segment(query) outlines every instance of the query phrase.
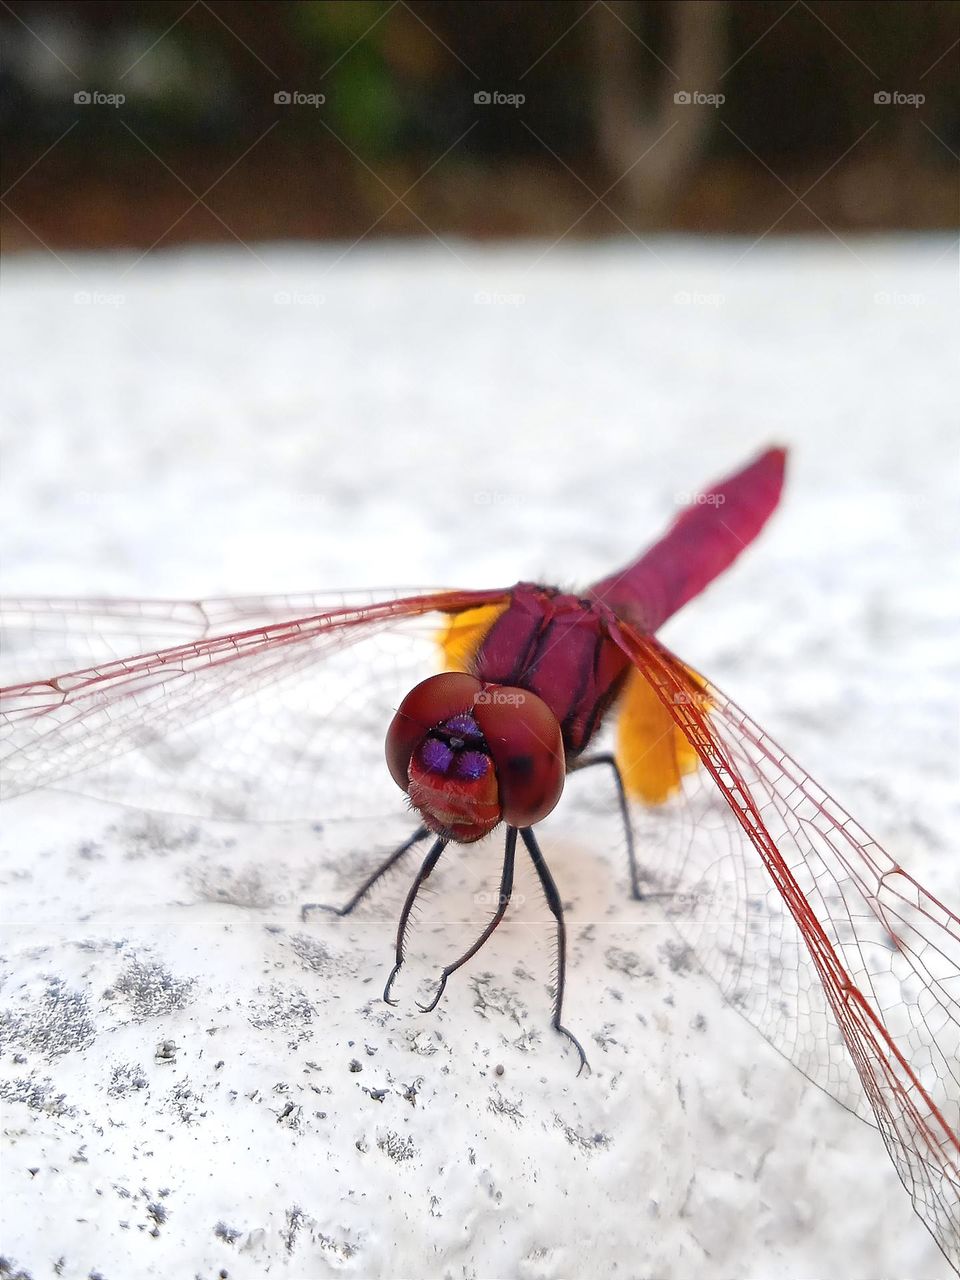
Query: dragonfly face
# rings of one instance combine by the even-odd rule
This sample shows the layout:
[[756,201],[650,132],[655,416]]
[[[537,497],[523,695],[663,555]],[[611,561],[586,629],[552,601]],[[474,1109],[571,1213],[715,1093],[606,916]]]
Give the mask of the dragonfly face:
[[406,696],[391,723],[386,740],[386,757],[392,776],[422,816],[425,824],[437,834],[464,844],[479,840],[502,821],[513,827],[526,828],[542,820],[555,806],[563,789],[565,757],[559,721],[541,698],[525,689],[488,683],[466,673],[448,673],[425,679]]

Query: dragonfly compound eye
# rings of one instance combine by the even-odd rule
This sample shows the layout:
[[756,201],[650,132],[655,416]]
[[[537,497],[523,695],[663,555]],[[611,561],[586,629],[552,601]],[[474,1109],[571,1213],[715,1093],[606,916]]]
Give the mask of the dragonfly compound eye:
[[481,728],[496,770],[503,819],[511,826],[523,828],[539,822],[553,810],[561,795],[566,771],[564,749],[560,727],[555,715],[541,698],[525,689],[488,685],[475,698],[474,715]]
[[496,771],[472,706],[484,687],[478,679],[462,673],[448,673],[423,680],[404,698],[387,732],[386,755],[391,774],[421,813],[427,825],[436,832],[466,844],[481,838],[498,824],[502,817]]
[[462,672],[429,677],[410,692],[400,705],[386,737],[386,758],[393,778],[406,793],[431,829],[465,844],[480,839],[502,820],[516,826],[531,826],[552,810],[562,790],[565,769],[562,739],[556,719],[542,700],[523,690],[486,684]]

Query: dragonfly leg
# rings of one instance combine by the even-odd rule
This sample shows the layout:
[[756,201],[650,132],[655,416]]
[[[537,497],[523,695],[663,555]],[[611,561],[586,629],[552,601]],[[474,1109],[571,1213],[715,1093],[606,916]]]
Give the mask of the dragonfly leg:
[[517,828],[509,827],[507,831],[498,905],[497,909],[486,927],[471,947],[454,962],[443,969],[439,983],[433,998],[429,1004],[419,1006],[423,1012],[430,1012],[435,1008],[442,996],[449,976],[458,969],[477,953],[502,921],[512,894],[514,874]]
[[627,798],[621,772],[614,755],[606,753],[589,757],[577,763],[574,772],[598,765],[607,765],[612,769],[615,780],[621,817],[625,834],[631,887],[631,896],[637,900],[643,900],[648,896],[641,891],[639,873],[636,858],[634,837]]
[[448,842],[445,838],[439,837],[429,851],[408,893],[398,924],[395,963],[386,982],[383,994],[384,1001],[394,1006],[397,1002],[390,998],[390,990],[404,959],[404,942],[409,916],[420,889],[434,868]]
[[388,856],[362,884],[343,907],[337,907],[329,904],[317,903],[304,904],[301,908],[301,919],[306,921],[308,912],[316,910],[326,911],[341,917],[348,916],[380,879],[416,844],[427,836],[428,830],[426,826],[420,826],[413,835]]
[[533,834],[532,828],[522,828],[520,833],[541,883],[550,910],[557,922],[557,981],[554,1014],[552,1026],[570,1041],[576,1049],[580,1058],[579,1075],[585,1067],[590,1071],[584,1050],[578,1039],[561,1022],[565,980],[566,950],[566,932],[561,899],[556,885]]

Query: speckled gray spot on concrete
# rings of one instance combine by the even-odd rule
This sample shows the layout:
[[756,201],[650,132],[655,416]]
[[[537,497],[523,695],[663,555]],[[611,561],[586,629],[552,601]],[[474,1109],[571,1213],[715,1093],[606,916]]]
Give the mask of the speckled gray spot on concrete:
[[135,955],[128,958],[124,969],[112,987],[127,1003],[134,1018],[139,1021],[161,1016],[183,1007],[192,997],[196,982],[194,978],[177,978],[160,962]]
[[89,996],[84,992],[69,988],[61,978],[48,977],[39,993],[28,988],[13,995],[12,1006],[0,1011],[0,1053],[10,1049],[29,1050],[51,1058],[87,1047],[95,1038],[96,1028],[91,1014]]

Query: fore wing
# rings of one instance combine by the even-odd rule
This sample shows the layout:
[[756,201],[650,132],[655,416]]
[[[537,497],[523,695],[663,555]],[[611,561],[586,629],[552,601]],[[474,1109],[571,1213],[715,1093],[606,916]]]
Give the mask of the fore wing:
[[[866,1119],[874,1120],[915,1207],[955,1270],[960,1263],[960,919],[891,859],[814,780],[721,692],[686,667],[657,640],[621,622],[618,640],[698,757],[703,770],[684,779],[681,794],[650,815],[661,826],[658,843],[639,842],[644,861],[654,848],[653,878],[688,895],[673,921],[732,1004],[805,1074]],[[662,840],[672,818],[673,839]]]
[[[362,800],[361,783],[368,785],[367,808],[385,777],[381,741],[393,710],[410,686],[436,668],[436,634],[446,615],[504,599],[508,593],[438,591],[384,599],[362,594],[181,602],[22,600],[3,603],[4,659],[18,674],[0,693],[0,775],[5,799],[39,787],[54,786],[128,803],[218,817],[322,820]],[[355,776],[355,796],[342,780]]]

